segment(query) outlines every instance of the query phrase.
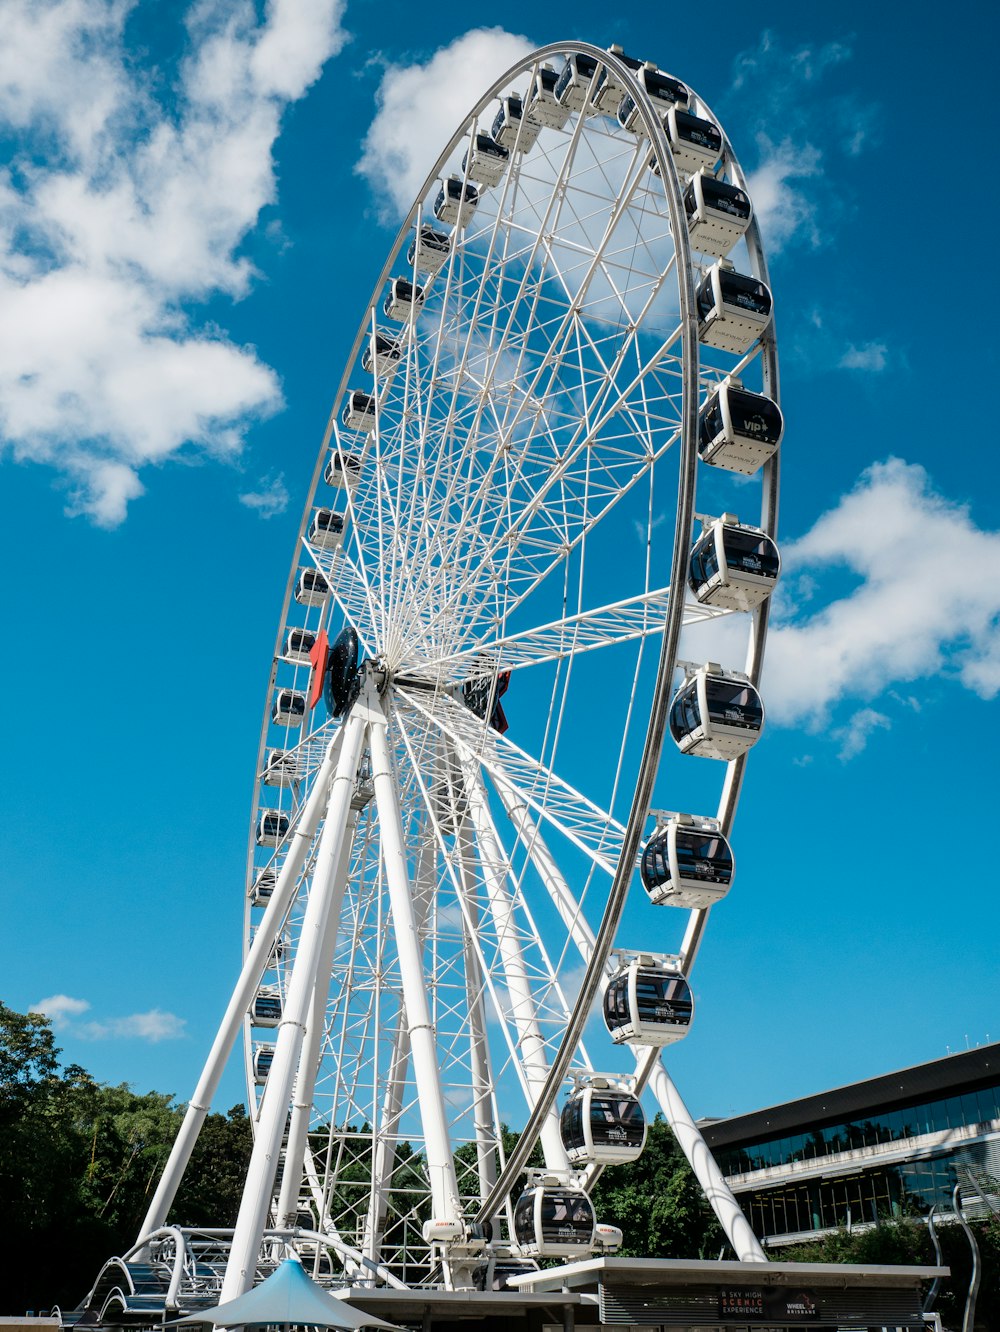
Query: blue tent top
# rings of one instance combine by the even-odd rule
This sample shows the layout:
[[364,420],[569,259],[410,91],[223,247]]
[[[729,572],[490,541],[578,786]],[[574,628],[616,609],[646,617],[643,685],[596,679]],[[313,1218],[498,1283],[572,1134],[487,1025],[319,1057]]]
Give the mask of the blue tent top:
[[396,1326],[355,1309],[326,1291],[310,1278],[296,1257],[283,1260],[272,1275],[241,1296],[217,1306],[187,1315],[176,1323],[209,1323],[219,1326],[278,1324],[305,1325],[343,1329],[347,1332],[369,1327],[401,1332]]

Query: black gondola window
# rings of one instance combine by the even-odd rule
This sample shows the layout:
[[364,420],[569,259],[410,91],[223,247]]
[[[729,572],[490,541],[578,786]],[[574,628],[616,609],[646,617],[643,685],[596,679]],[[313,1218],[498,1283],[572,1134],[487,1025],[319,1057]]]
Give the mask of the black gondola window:
[[710,679],[705,682],[709,714],[712,720],[749,729],[759,730],[763,721],[763,710],[756,692],[751,686],[739,682]]

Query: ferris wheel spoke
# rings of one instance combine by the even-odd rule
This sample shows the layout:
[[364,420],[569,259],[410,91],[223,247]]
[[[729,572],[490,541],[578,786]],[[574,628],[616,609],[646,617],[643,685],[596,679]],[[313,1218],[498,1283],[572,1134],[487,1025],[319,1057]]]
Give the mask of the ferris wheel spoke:
[[425,696],[397,686],[396,697],[411,714],[424,719],[455,744],[459,752],[474,756],[492,776],[496,775],[522,794],[527,804],[606,873],[613,874],[622,843],[624,828],[607,813],[506,738],[498,735],[455,700],[439,694]]

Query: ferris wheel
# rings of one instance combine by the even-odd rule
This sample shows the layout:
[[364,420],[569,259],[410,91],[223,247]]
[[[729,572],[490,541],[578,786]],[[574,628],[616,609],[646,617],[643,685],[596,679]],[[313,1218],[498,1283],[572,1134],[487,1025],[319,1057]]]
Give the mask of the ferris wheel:
[[[645,1138],[644,1101],[665,1111],[740,1258],[763,1258],[660,1058],[692,1023],[691,975],[710,911],[733,884],[733,822],[747,755],[764,725],[759,683],[770,595],[780,571],[775,536],[781,419],[770,287],[746,180],[716,117],[692,90],[654,64],[578,42],[540,48],[494,83],[446,146],[400,229],[353,342],[316,466],[287,589],[268,690],[249,843],[244,968],[145,1227],[160,1228],[230,1048],[242,1028],[255,1124],[255,1147],[222,1295],[229,1298],[251,1284],[267,1236],[284,1235],[320,1270],[387,1285],[496,1283],[504,1266],[613,1250],[619,1237],[595,1215],[588,1193],[604,1165],[637,1157]],[[737,643],[738,659],[715,659],[715,645]]]

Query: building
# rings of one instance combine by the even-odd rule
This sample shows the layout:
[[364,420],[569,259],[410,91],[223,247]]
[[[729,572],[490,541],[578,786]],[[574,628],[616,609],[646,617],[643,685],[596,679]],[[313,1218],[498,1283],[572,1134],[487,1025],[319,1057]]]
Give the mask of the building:
[[759,1238],[772,1244],[802,1241],[834,1228],[874,1222],[882,1217],[928,1214],[932,1208],[951,1212],[953,1188],[960,1184],[969,1215],[997,1200],[1000,1182],[1000,1042],[725,1120],[701,1122],[703,1135]]

